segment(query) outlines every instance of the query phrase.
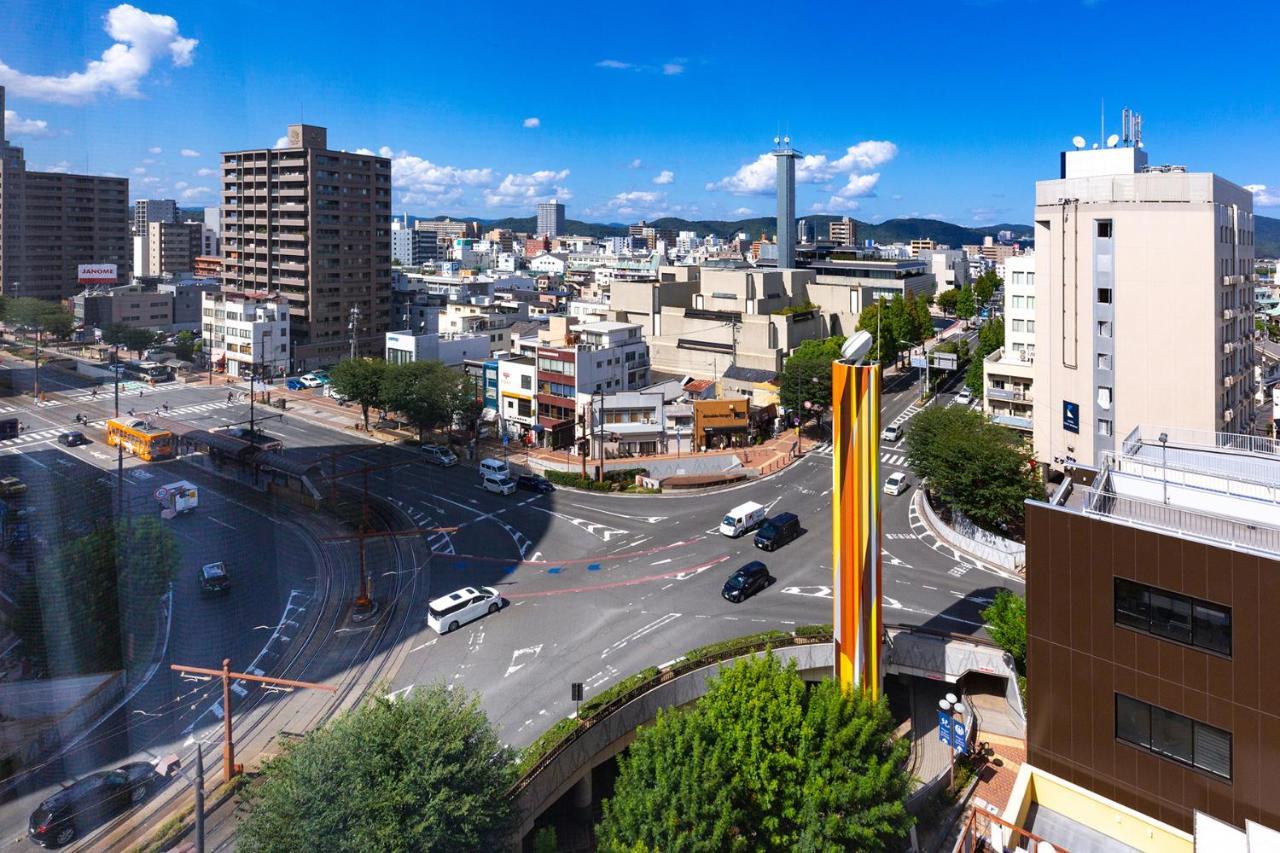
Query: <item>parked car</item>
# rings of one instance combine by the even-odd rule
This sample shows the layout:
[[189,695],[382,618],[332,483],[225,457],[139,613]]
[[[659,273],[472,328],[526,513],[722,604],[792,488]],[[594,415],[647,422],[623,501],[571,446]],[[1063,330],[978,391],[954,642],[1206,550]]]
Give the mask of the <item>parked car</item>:
[[57,439],[60,444],[69,447],[74,447],[90,443],[90,441],[82,432],[76,431],[69,431],[60,434]]
[[308,387],[307,385],[302,382],[301,378],[293,377],[286,379],[286,390],[298,391],[303,390]]
[[199,575],[201,592],[210,594],[230,592],[231,584],[229,573],[224,563],[220,561],[202,566]]
[[521,489],[532,491],[539,493],[550,493],[555,491],[553,484],[548,480],[540,476],[529,474],[522,474],[517,479],[517,487]]
[[492,458],[486,458],[480,461],[479,470],[481,477],[490,477],[509,478],[511,474],[509,467],[504,460]]
[[734,572],[726,581],[722,590],[722,597],[733,603],[739,603],[773,583],[775,579],[768,572],[766,565],[759,561],[752,561]]
[[150,762],[131,762],[113,770],[97,772],[78,780],[39,804],[29,817],[28,837],[40,846],[48,848],[63,847],[73,842],[77,837],[145,801],[151,789],[152,782],[156,775],[155,767]]
[[27,486],[22,480],[15,476],[0,477],[0,497],[16,497],[25,494],[27,490]]
[[305,388],[316,388],[322,386],[327,383],[313,372],[305,374],[296,380]]
[[509,495],[514,493],[516,489],[515,482],[508,477],[497,476],[493,475],[486,475],[482,480],[482,487],[487,491],[498,494],[505,495]]
[[260,430],[246,427],[230,427],[220,431],[227,435],[249,443],[262,450],[273,451],[283,449],[283,441]]
[[753,544],[757,547],[767,551],[772,551],[793,540],[801,534],[801,526],[798,518],[795,514],[786,512],[765,521],[758,530],[753,540]]
[[896,425],[890,425],[883,428],[880,436],[882,441],[893,443],[898,442],[902,436],[902,430],[900,426]]
[[428,627],[440,634],[448,633],[456,630],[463,625],[484,615],[498,612],[505,604],[498,591],[491,587],[472,588],[467,587],[430,601],[428,605]]
[[311,375],[319,379],[321,383],[326,385],[331,382],[331,378],[327,370],[320,369],[311,372]]
[[958,405],[967,406],[971,404],[973,398],[971,389],[966,386],[955,396],[955,401]]
[[445,467],[456,465],[458,462],[457,456],[448,448],[444,446],[428,444],[422,445],[420,449],[426,461]]
[[902,494],[907,488],[907,482],[905,472],[898,471],[890,475],[885,482],[883,489],[884,493],[889,495],[896,496]]

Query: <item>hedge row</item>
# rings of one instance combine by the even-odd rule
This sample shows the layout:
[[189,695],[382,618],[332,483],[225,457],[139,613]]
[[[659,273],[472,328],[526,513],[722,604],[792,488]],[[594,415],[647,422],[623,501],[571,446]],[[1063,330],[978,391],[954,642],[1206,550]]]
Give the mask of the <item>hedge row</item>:
[[543,475],[554,484],[595,491],[613,491],[613,483],[608,482],[600,483],[577,474],[551,469],[547,469]]

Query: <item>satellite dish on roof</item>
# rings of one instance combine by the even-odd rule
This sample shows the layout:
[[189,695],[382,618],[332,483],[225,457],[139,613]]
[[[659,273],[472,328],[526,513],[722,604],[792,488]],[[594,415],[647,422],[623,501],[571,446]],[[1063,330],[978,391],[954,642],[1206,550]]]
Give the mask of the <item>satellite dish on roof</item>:
[[1119,134],[1112,134],[1107,138],[1106,142],[1108,148],[1114,148],[1120,140]]
[[777,136],[775,136],[773,142],[774,140],[775,145],[777,145],[781,143],[781,138]]
[[784,136],[783,139],[784,144],[790,144],[790,140],[791,141],[789,136]]
[[1085,147],[1086,143],[1085,139],[1081,136],[1077,135],[1072,138],[1072,143],[1076,149],[1082,149]]

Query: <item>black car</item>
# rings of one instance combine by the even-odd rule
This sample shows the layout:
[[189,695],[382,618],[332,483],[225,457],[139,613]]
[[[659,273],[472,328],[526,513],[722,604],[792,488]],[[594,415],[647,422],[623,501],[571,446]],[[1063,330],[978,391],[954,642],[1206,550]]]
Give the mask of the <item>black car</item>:
[[792,513],[781,513],[773,518],[765,521],[761,526],[755,536],[753,542],[755,546],[767,551],[772,551],[793,540],[800,535],[801,529],[798,517]]
[[61,433],[56,440],[61,444],[68,447],[74,447],[90,443],[89,440],[82,432],[76,431],[70,431]]
[[229,592],[231,584],[229,574],[223,562],[218,562],[204,565],[200,571],[199,578],[202,593],[212,594],[217,593]]
[[549,493],[555,490],[551,482],[544,478],[536,475],[524,474],[517,477],[517,487],[523,489],[540,493]]
[[29,818],[28,836],[36,843],[44,847],[62,847],[108,820],[145,801],[156,776],[155,767],[150,762],[133,762],[112,770],[98,772],[82,778],[40,803]]
[[738,603],[773,583],[775,579],[769,574],[766,565],[759,561],[752,561],[738,570],[725,582],[721,595],[727,600],[734,603]]

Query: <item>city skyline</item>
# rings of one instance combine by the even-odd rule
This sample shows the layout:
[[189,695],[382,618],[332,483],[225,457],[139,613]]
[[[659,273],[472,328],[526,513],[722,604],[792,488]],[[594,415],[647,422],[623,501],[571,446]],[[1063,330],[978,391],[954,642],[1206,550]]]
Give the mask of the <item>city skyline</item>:
[[[31,0],[17,0],[11,14],[17,25],[0,34],[0,84],[8,85],[10,141],[25,146],[34,168],[128,176],[131,198],[172,197],[192,208],[215,203],[218,153],[274,144],[284,124],[301,120],[329,127],[335,148],[392,157],[396,212],[502,217],[531,215],[538,201],[561,200],[572,218],[614,223],[670,215],[693,219],[734,219],[771,214],[773,206],[773,137],[787,133],[806,157],[797,162],[797,214],[830,213],[875,222],[902,216],[937,218],[969,226],[1028,221],[1033,204],[1029,186],[1054,172],[1057,153],[1078,133],[1091,143],[1101,134],[1100,117],[1112,133],[1126,104],[1143,112],[1152,160],[1210,169],[1252,190],[1259,214],[1280,214],[1280,174],[1264,142],[1280,125],[1264,86],[1198,54],[1115,51],[1110,45],[1160,40],[1169,23],[1129,15],[1121,2],[1081,2],[1027,16],[1001,0],[929,7],[930,32],[962,34],[979,22],[990,45],[1007,44],[1019,82],[978,77],[967,92],[937,92],[937,81],[953,79],[956,64],[982,64],[985,58],[923,50],[875,91],[851,83],[873,79],[853,63],[839,28],[799,19],[792,26],[804,60],[781,75],[767,63],[746,66],[725,51],[722,20],[681,19],[681,39],[630,41],[604,49],[595,38],[568,38],[549,60],[530,48],[530,30],[514,26],[489,32],[483,45],[446,36],[467,26],[467,10],[396,11],[398,32],[428,26],[442,37],[429,51],[382,40],[376,18],[332,28],[330,15],[292,15],[287,8],[253,13],[263,26],[241,31],[225,7],[73,3],[59,16]],[[635,29],[621,12],[603,11],[563,25],[566,35]],[[1036,56],[1027,49],[1046,26],[1079,58],[1066,72],[1053,68],[1060,46]],[[739,37],[767,36],[775,16],[758,6],[733,19]],[[872,8],[857,17],[859,32],[906,35],[890,11]],[[535,86],[523,86],[529,66],[542,63],[549,76]],[[1264,31],[1276,10],[1257,5],[1253,28]],[[362,58],[356,65],[323,59],[339,49]],[[1202,35],[1211,39],[1230,22],[1208,18]],[[1247,115],[1251,133],[1235,130]],[[553,96],[560,80],[573,86]]]

